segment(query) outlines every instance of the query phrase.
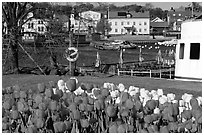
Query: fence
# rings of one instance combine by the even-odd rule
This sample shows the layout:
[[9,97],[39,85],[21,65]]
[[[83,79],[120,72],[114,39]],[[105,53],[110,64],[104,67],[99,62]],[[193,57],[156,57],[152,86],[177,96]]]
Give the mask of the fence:
[[168,75],[171,80],[173,75],[172,72],[174,72],[174,68],[168,68],[170,69],[166,69],[152,70],[141,71],[133,70],[120,70],[119,68],[117,72],[119,77],[120,75],[126,73],[127,74],[131,74],[129,75],[134,76],[136,74],[149,74],[149,77],[152,78],[152,74],[159,74],[159,78],[162,78],[162,74]]

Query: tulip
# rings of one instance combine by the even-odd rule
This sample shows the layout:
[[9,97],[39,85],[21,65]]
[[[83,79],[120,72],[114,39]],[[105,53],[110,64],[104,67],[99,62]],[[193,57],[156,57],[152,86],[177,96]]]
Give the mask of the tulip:
[[140,96],[143,98],[148,97],[147,91],[143,88],[140,90]]
[[203,105],[202,104],[202,97],[200,96],[196,98],[198,101],[199,106]]
[[115,85],[112,83],[104,83],[103,86],[103,88],[106,88],[110,90],[111,91],[113,91],[115,89]]
[[179,100],[179,106],[184,106],[184,100]]
[[131,91],[129,92],[130,96],[134,96],[137,92],[138,93],[135,89],[134,91]]
[[84,93],[84,90],[81,89],[81,87],[77,87],[79,88],[77,89],[73,92],[77,95],[82,95],[80,94]]
[[103,86],[104,88],[108,88],[109,83],[104,83]]
[[128,92],[133,91],[134,90],[134,86],[129,86],[129,88]]
[[57,88],[54,88],[52,89],[54,94],[58,93],[57,92]]
[[77,78],[73,77],[70,77],[70,79],[75,79],[76,83],[77,85],[78,83],[79,82]]
[[128,90],[126,89],[122,92],[128,92]]
[[184,93],[186,94],[182,95],[182,99],[185,100],[183,101],[189,103],[193,96],[194,95],[190,94]]
[[133,90],[134,92],[132,93],[138,93],[139,92],[139,88],[138,87],[130,86],[128,91],[129,95]]
[[123,92],[125,90],[125,86],[121,83],[117,86],[120,92]]
[[175,98],[175,94],[171,93],[167,94],[167,96],[168,102],[172,102]]
[[157,95],[153,95],[152,99],[155,100],[159,100],[159,95],[155,94]]
[[117,90],[113,91],[111,91],[110,94],[112,98],[117,98],[119,95],[119,91]]
[[158,89],[157,92],[158,95],[161,96],[163,95],[163,89]]
[[162,104],[166,103],[167,101],[167,97],[164,95],[162,95],[159,99],[159,103]]
[[151,90],[150,94],[152,95],[152,96],[157,94],[157,91],[155,90]]
[[185,107],[179,106],[179,112],[180,116],[181,114],[185,109]]
[[147,101],[151,100],[151,97],[147,96],[143,99],[143,106],[145,106],[147,102]]
[[118,104],[121,102],[120,97],[117,97],[115,103]]
[[155,108],[154,110],[154,114],[160,114],[160,109],[159,108]]
[[64,80],[59,80],[57,84],[60,91],[61,89],[64,93],[65,91],[65,84]]
[[173,104],[177,104],[178,102],[178,100],[173,100],[171,101]]

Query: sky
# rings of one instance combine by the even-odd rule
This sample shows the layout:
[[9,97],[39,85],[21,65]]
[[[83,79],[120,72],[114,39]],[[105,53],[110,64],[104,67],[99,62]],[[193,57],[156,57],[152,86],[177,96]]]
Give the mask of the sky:
[[[74,2],[70,4],[75,5],[77,1],[78,2],[89,2],[93,3],[93,2],[97,4],[96,2],[107,2],[115,4],[117,6],[121,6],[135,4],[143,6],[146,4],[144,3],[152,3],[152,4],[155,8],[158,7],[163,9],[164,10],[170,10],[171,7],[178,8],[181,6],[187,7],[185,6],[187,6],[193,2],[199,2],[201,6],[202,4],[201,0],[195,0],[191,1],[185,0],[174,0],[174,2],[170,2],[170,0],[166,1],[168,0],[156,0],[158,1],[154,0],[155,1],[150,0],[146,0],[143,2],[134,2],[138,0],[127,0],[125,0],[129,2],[122,2],[118,0],[99,0],[101,1],[97,0],[71,0],[73,1],[69,0],[66,0],[66,2]],[[60,2],[64,2],[65,1],[61,0]],[[139,0],[140,1],[142,0]]]
[[192,3],[190,2],[133,2],[127,3],[123,4],[125,3],[116,2],[115,5],[119,6],[128,5],[135,4],[143,6],[147,3],[153,3],[151,4],[155,7],[159,7],[163,9],[164,10],[168,10],[172,7],[177,8],[181,6],[185,6],[184,7],[189,5],[190,4]]

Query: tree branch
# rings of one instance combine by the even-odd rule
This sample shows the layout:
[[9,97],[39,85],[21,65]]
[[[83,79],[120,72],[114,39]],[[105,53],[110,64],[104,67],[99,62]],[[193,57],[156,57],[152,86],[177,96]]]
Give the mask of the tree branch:
[[8,17],[8,13],[7,15],[4,7],[4,6],[2,6],[3,15],[5,20],[8,26],[9,22],[9,18],[6,17]]
[[17,17],[18,18],[20,18],[20,15],[21,17],[24,12],[25,12],[27,4],[29,3],[27,2],[25,2],[23,6],[21,6],[20,2],[19,5],[21,8],[17,11],[19,11]]
[[[18,27],[19,28],[20,28],[26,23],[35,17],[31,17],[29,18],[24,22],[20,22],[20,23]],[[23,21],[22,19],[21,21]]]

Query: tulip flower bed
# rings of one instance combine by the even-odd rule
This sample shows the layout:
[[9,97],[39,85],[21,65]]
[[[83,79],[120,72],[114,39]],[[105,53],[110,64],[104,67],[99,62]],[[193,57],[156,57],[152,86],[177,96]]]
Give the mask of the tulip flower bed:
[[79,84],[77,79],[71,78],[65,81],[60,79],[57,83],[50,81],[48,85],[42,83],[38,84],[36,91],[32,90],[24,91],[17,85],[5,88],[2,91],[2,131],[8,133],[69,133],[198,133],[202,132],[202,97],[193,97],[193,95],[185,93],[179,100],[175,100],[175,94],[171,93],[164,95],[162,89],[154,90],[147,90],[143,88],[139,88],[134,86],[127,88],[122,84],[105,83],[100,87],[86,83]]

